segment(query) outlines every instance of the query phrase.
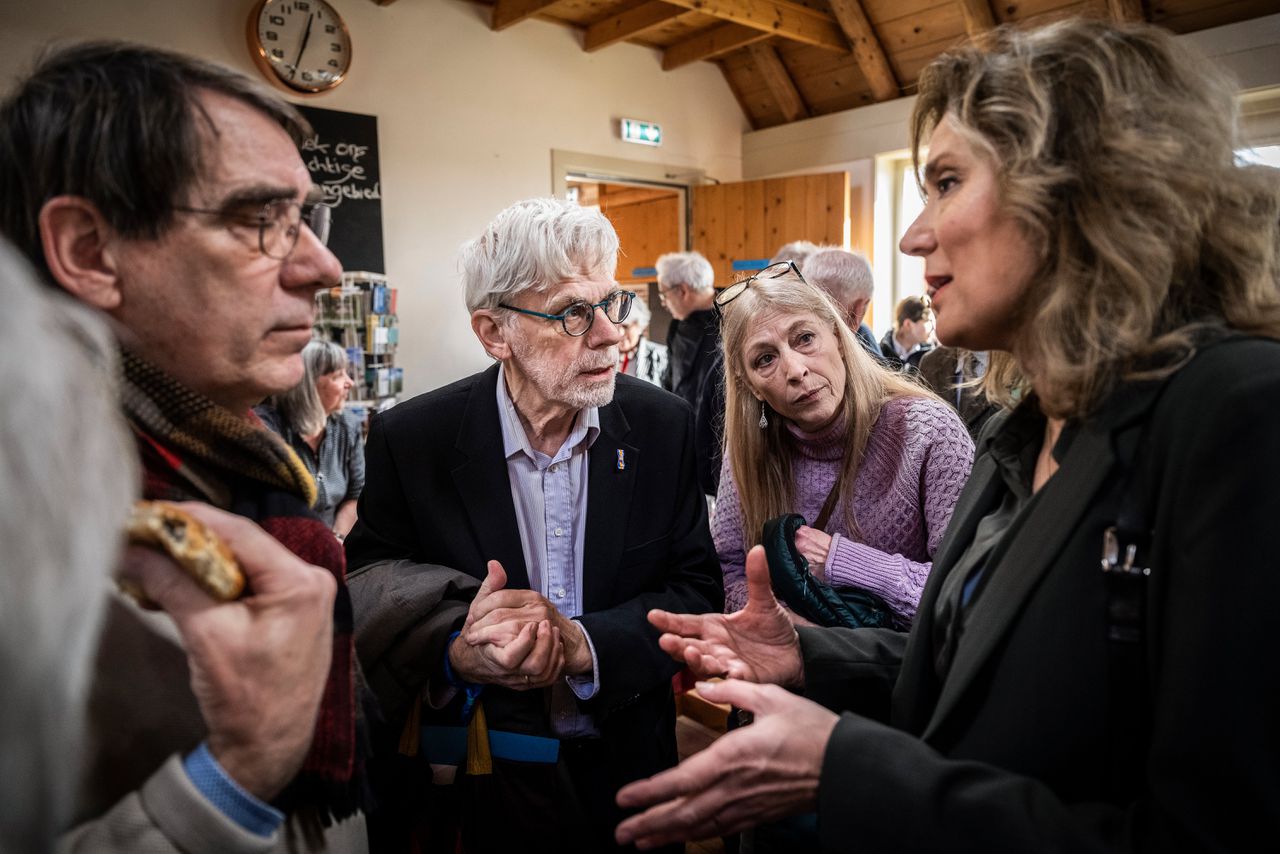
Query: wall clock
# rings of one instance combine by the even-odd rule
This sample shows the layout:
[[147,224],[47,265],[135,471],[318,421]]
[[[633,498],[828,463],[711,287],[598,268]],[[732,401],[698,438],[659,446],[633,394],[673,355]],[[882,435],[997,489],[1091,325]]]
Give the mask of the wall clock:
[[248,39],[251,53],[259,67],[269,79],[291,90],[306,93],[322,92],[337,86],[345,77],[350,66],[352,51],[349,33],[341,17],[326,0],[259,0],[251,11],[248,22]]

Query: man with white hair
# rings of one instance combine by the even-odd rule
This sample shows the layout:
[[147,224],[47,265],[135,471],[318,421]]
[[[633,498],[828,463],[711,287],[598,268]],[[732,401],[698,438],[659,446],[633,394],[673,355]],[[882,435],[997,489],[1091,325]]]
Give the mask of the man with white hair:
[[809,256],[818,251],[822,248],[811,241],[802,239],[786,243],[780,247],[770,260],[770,265],[789,260],[793,261],[798,269],[802,269]]
[[857,337],[867,351],[880,360],[880,348],[872,330],[864,323],[864,317],[873,295],[874,281],[870,266],[865,258],[859,254],[837,247],[818,248],[804,260],[801,272],[805,280],[825,290],[844,310],[850,326],[856,330]]
[[[619,786],[677,762],[671,680],[677,668],[659,648],[645,615],[654,607],[696,613],[722,608],[722,579],[695,477],[692,414],[684,404],[650,384],[618,374],[618,346],[633,297],[614,282],[619,240],[600,212],[555,199],[534,199],[507,208],[462,251],[463,276],[473,332],[497,365],[372,417],[366,451],[366,485],[359,501],[359,521],[347,541],[365,666],[393,725],[416,736],[418,714],[424,724],[419,752],[431,763],[466,765],[449,818],[458,821],[466,851],[519,851],[533,842],[562,851],[613,851],[613,830],[621,815],[612,801]],[[462,753],[464,725],[489,749]],[[403,843],[403,837],[378,839],[374,847]]]
[[661,255],[656,263],[659,298],[673,317],[666,342],[670,351],[669,376],[663,386],[686,400],[696,411],[704,380],[712,367],[720,342],[718,317],[714,311],[714,271],[706,258],[697,252],[678,252]]

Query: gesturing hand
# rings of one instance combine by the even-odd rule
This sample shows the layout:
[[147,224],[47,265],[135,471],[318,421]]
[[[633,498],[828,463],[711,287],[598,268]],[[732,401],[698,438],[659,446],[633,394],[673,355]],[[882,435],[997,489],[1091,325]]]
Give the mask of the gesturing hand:
[[[471,605],[461,633],[448,650],[450,666],[457,675],[468,682],[479,684],[495,684],[518,690],[547,687],[556,681],[564,670],[565,652],[560,629],[552,620],[543,618],[536,600],[546,601],[535,592],[524,590],[504,590],[507,575],[499,562],[489,561],[487,575]],[[501,602],[518,611],[523,608],[526,617],[491,641],[467,642],[483,617],[499,607]]]
[[697,677],[725,676],[760,683],[772,683],[789,687],[800,687],[803,683],[803,669],[798,637],[786,612],[773,595],[763,546],[755,546],[746,557],[747,605],[743,610],[730,614],[678,614],[657,610],[651,611],[648,616],[651,623],[664,633],[659,640],[660,647],[678,661],[687,664]]
[[167,557],[150,548],[130,547],[120,572],[173,619],[183,639],[191,673],[191,686],[208,729],[209,750],[228,774],[253,795],[269,801],[296,775],[310,746],[333,651],[332,617],[336,583],[331,573],[304,562],[252,522],[205,505],[184,502],[181,507],[216,532],[236,555],[252,592],[238,601],[216,603]]
[[754,723],[728,733],[675,768],[623,788],[617,795],[618,805],[630,809],[649,807],[646,811],[621,822],[615,834],[620,845],[632,843],[643,849],[665,844],[731,834],[751,826],[815,809],[825,748],[838,719],[834,713],[775,686],[762,686],[736,681],[698,684],[699,694],[714,702],[727,703],[754,712]]

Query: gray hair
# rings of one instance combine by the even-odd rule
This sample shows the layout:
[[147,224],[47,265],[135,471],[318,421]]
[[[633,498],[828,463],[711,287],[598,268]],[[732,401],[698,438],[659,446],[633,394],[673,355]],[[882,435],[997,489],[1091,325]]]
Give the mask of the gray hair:
[[316,384],[318,378],[339,370],[346,370],[348,363],[346,351],[335,342],[323,340],[311,340],[302,351],[304,374],[302,380],[293,388],[272,397],[271,403],[277,411],[283,424],[301,436],[315,435],[324,425],[328,416],[319,397]]
[[714,284],[714,271],[709,261],[701,254],[695,251],[664,254],[657,259],[656,266],[659,288],[666,289],[680,285],[687,285],[692,291],[705,292],[711,290]]
[[801,272],[806,280],[824,289],[839,303],[846,306],[856,300],[872,298],[874,281],[870,265],[862,255],[840,248],[820,248],[804,261]]
[[651,311],[646,302],[642,296],[637,295],[633,301],[630,311],[624,323],[625,326],[638,325],[643,329],[649,327],[651,320]]
[[495,308],[515,294],[531,289],[540,293],[569,278],[601,274],[612,278],[616,270],[619,242],[612,224],[599,210],[553,198],[538,198],[518,202],[499,213],[481,236],[464,244],[461,249],[461,268],[468,312]]
[[822,247],[807,240],[798,240],[783,245],[770,260],[770,264],[788,260],[794,261],[797,267],[802,269],[808,257]]
[[0,382],[12,400],[0,410],[0,542],[5,550],[0,566],[0,678],[6,697],[0,705],[0,852],[49,851],[53,836],[67,825],[78,779],[76,762],[85,730],[85,702],[111,574],[122,552],[122,528],[139,485],[135,449],[120,416],[116,393],[117,351],[105,323],[87,308],[40,284],[16,251],[0,239],[0,337],[22,357],[0,360]]

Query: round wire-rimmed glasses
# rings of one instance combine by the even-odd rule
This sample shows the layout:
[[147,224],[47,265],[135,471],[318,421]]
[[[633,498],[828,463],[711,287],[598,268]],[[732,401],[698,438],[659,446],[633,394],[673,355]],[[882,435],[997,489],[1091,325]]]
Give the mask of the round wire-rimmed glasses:
[[584,300],[578,300],[571,303],[559,314],[550,314],[522,308],[499,302],[499,307],[520,313],[549,320],[558,320],[567,334],[574,337],[584,336],[592,326],[597,309],[601,310],[608,320],[616,324],[622,323],[628,316],[636,295],[634,291],[618,290],[610,293],[601,302],[592,304]]
[[725,287],[714,297],[714,304],[717,311],[721,311],[724,307],[746,291],[753,282],[759,279],[771,279],[778,278],[792,272],[803,282],[805,281],[794,261],[786,260],[766,266],[750,276]]
[[[259,247],[265,256],[278,260],[285,260],[290,256],[297,243],[304,220],[321,245],[326,245],[332,222],[332,207],[308,196],[304,202],[287,199],[280,199],[268,202],[257,213],[247,217],[245,223],[258,227]],[[174,206],[175,211],[219,216],[233,220],[239,218],[229,210]]]

